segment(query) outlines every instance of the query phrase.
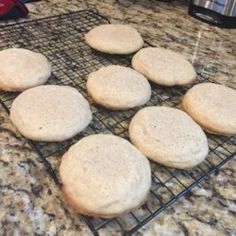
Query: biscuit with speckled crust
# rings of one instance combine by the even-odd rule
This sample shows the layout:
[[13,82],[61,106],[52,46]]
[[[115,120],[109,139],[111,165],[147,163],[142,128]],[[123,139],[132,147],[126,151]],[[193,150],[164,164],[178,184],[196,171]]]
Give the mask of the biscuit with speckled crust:
[[168,49],[152,47],[148,47],[140,50],[136,53],[132,59],[132,65],[134,69],[141,73],[145,76],[151,81],[158,84],[166,86],[171,86],[178,85],[182,86],[190,84],[196,79],[196,73],[193,66],[189,61],[185,59],[185,57],[180,54],[175,52]]
[[46,57],[40,53],[33,52],[29,50],[20,48],[11,48],[0,51],[0,89],[7,91],[22,91],[29,88],[44,84],[47,81],[51,74],[51,67]]
[[62,141],[70,138],[81,131],[90,123],[92,116],[88,102],[76,89],[68,86],[49,85],[45,85],[29,89],[21,93],[13,102],[10,112],[10,117],[13,123],[22,135],[30,139],[40,141]]
[[96,71],[89,74],[87,82],[87,89],[88,93],[93,99],[97,103],[107,108],[115,110],[123,110],[143,105],[150,99],[151,95],[151,87],[147,79],[141,74],[130,68],[122,66],[114,65],[110,65],[112,66],[103,67]]
[[85,137],[72,146],[63,156],[59,171],[63,185],[63,192],[66,200],[78,213],[93,216],[105,218],[112,218],[128,212],[144,203],[151,185],[151,173],[149,161],[131,143],[124,139],[114,135],[104,134],[98,134]]
[[236,135],[236,90],[222,85],[211,83],[203,83],[196,85],[189,90],[188,90],[184,97],[181,105],[184,111],[185,111],[198,123],[208,132],[211,133],[225,135]]
[[142,47],[144,43],[142,38],[141,36],[137,31],[137,30],[132,27],[128,25],[116,24],[104,24],[106,25],[101,25],[96,27],[91,30],[85,35],[85,39],[88,45],[93,48],[97,50],[105,53],[114,54],[130,54],[137,51],[138,50]]
[[189,115],[179,109],[164,107],[146,107],[137,112],[134,117],[133,117],[129,126],[129,135],[132,142],[144,155],[154,161],[170,167],[184,169],[194,167],[205,159],[208,153],[208,142],[205,134],[199,125],[193,121]]

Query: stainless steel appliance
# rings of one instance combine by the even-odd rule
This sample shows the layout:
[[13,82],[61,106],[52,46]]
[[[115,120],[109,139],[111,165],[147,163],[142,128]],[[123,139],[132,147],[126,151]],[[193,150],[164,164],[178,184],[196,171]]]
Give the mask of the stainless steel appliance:
[[205,21],[211,23],[224,27],[232,28],[236,28],[236,0],[191,0],[191,2],[189,8],[189,14],[194,17]]

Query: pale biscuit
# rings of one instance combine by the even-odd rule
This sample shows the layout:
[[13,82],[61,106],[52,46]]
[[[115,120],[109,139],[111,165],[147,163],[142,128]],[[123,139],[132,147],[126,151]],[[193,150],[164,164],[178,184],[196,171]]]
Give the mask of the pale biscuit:
[[47,81],[51,74],[51,67],[46,57],[40,53],[33,52],[29,50],[20,48],[11,48],[0,51],[0,89],[7,91],[22,91],[29,88],[44,84]]
[[130,143],[126,140],[117,136],[106,134],[96,134],[84,138],[72,146],[63,156],[59,171],[63,186],[63,192],[66,200],[77,212],[81,214],[105,218],[112,218],[122,214],[128,212],[144,203],[151,185],[151,173],[149,161]]
[[194,167],[205,159],[208,153],[208,142],[205,134],[199,125],[193,121],[191,117],[184,112],[178,109],[165,107],[146,107],[137,112],[134,117],[133,117],[129,126],[129,134],[132,142],[143,154],[152,160],[167,166],[183,169]]
[[115,110],[122,110],[140,106],[144,104],[150,99],[151,93],[151,88],[149,83],[145,77],[141,74],[130,68],[122,66],[114,65],[110,65],[112,66],[102,67],[97,71],[89,74],[87,82],[87,89],[88,93],[93,99],[97,103],[107,108]]
[[97,50],[105,53],[114,54],[129,54],[134,52],[138,50],[142,47],[144,43],[142,38],[141,36],[137,31],[137,30],[132,27],[128,25],[116,24],[104,24],[106,25],[101,25],[96,27],[91,30],[85,35],[85,39],[88,45]]
[[184,110],[198,123],[208,132],[211,133],[225,135],[236,135],[236,90],[222,85],[211,83],[202,83],[196,85],[186,92],[181,105]]
[[181,85],[182,86],[190,84],[196,79],[196,73],[193,66],[182,55],[168,49],[152,47],[148,47],[140,50],[136,53],[132,59],[132,64],[133,68],[141,73],[145,76],[151,81],[158,84],[162,85],[167,86]]
[[82,130],[90,123],[92,116],[88,102],[85,99],[76,89],[68,86],[49,85],[45,85],[29,89],[21,93],[13,102],[10,113],[10,117],[13,123],[22,135],[30,139],[40,141],[62,141],[70,138]]

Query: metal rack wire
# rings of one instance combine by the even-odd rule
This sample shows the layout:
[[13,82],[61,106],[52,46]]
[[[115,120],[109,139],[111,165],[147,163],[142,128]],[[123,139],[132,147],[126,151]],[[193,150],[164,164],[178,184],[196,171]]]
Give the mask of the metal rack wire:
[[[125,65],[130,66],[130,56],[115,56],[107,55],[97,52],[85,44],[83,34],[98,24],[109,23],[107,19],[93,11],[85,10],[42,19],[23,22],[1,27],[0,32],[0,50],[11,47],[22,47],[43,53],[51,61],[53,73],[48,83],[53,84],[69,85],[75,87],[87,98],[90,103],[93,114],[93,121],[87,129],[73,138],[64,142],[58,143],[45,143],[28,141],[31,146],[45,164],[45,168],[56,183],[60,186],[57,170],[50,161],[50,157],[62,155],[67,149],[71,145],[81,138],[90,134],[103,132],[112,133],[128,139],[127,128],[130,120],[138,109],[131,109],[127,111],[110,111],[94,104],[92,100],[88,96],[86,92],[86,76],[91,72],[105,65],[114,64]],[[168,168],[151,162],[152,172],[152,187],[146,204],[140,208],[124,216],[108,220],[97,219],[90,217],[83,217],[86,223],[94,235],[98,235],[103,230],[107,230],[110,226],[117,230],[123,235],[130,235],[163,211],[196,186],[204,179],[217,170],[224,164],[235,156],[236,152],[236,142],[235,137],[224,137],[211,135],[207,135],[210,149],[209,155],[205,161],[193,169],[185,171]],[[186,91],[186,89],[177,87],[167,88],[152,84],[152,95],[151,99],[145,106],[156,105],[164,105],[174,107],[178,107],[182,96]],[[2,105],[8,112],[13,100],[18,93],[1,92],[0,99]],[[200,82],[205,80],[200,78]]]

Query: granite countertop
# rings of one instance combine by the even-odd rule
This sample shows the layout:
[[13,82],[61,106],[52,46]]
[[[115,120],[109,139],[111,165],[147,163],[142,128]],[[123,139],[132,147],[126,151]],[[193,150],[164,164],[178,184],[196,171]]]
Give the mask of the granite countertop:
[[[199,75],[204,78],[208,78],[236,89],[236,30],[222,29],[202,23],[187,15],[187,1],[175,1],[170,3],[160,2],[155,0],[151,1],[120,0],[116,1],[108,0],[103,1],[86,0],[48,0],[32,3],[27,5],[30,11],[29,19],[34,19],[82,9],[97,9],[101,14],[106,16],[113,22],[125,22],[129,23],[138,29],[147,41],[155,45],[168,47],[184,54],[193,62]],[[92,235],[81,216],[74,213],[64,202],[60,190],[46,173],[42,163],[26,142],[22,138],[11,123],[8,116],[2,107],[0,109],[0,235],[25,235],[64,235],[69,236]],[[159,236],[186,235],[195,236],[236,235],[236,159],[234,158],[216,173],[189,194],[157,217],[150,223],[138,231],[135,235],[155,235]],[[55,167],[59,166],[61,160],[57,157],[52,157],[51,161]],[[102,231],[101,235],[120,235],[113,228],[110,232]],[[11,22],[0,22],[0,26]]]

